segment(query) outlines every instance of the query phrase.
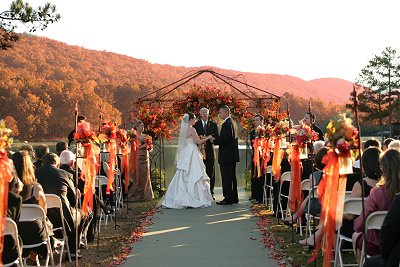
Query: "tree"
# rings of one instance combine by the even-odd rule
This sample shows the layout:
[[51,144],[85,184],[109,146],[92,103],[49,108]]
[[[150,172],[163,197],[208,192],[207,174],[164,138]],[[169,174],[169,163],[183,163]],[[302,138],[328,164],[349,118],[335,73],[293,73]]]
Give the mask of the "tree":
[[25,3],[21,0],[14,0],[10,5],[9,10],[0,13],[0,51],[6,49],[11,48],[13,43],[17,41],[19,38],[17,34],[14,31],[18,26],[19,23],[25,25],[29,30],[29,32],[34,32],[38,30],[44,30],[51,23],[57,22],[61,18],[60,14],[56,13],[56,6],[49,3],[47,3],[43,6],[40,6],[36,9],[32,8],[29,3]]
[[[361,72],[355,82],[362,85],[362,90],[359,94],[359,109],[361,121],[368,121],[382,126],[385,124],[392,124],[392,114],[398,107],[398,98],[394,98],[393,89],[398,90],[400,87],[400,57],[396,49],[387,46],[381,55],[375,55],[361,71]],[[352,92],[350,99],[352,101],[355,99]],[[348,108],[354,109],[353,105],[347,105]]]

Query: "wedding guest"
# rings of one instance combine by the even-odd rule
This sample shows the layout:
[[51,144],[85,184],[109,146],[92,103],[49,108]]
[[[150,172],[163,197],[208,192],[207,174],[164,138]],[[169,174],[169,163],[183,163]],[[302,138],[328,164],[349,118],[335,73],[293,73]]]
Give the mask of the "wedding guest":
[[[365,198],[369,196],[371,190],[376,187],[376,185],[382,174],[382,171],[379,164],[379,160],[382,153],[381,149],[373,146],[365,150],[362,155],[363,171],[365,176],[362,181],[361,185],[359,181],[355,182],[353,187],[351,191],[351,198],[357,198],[362,197],[362,192],[364,192],[364,196]],[[341,234],[349,238],[351,238],[354,231],[354,222],[355,216],[350,214],[344,214],[343,218],[344,217],[340,231]]]
[[[200,118],[193,127],[196,129],[198,135],[204,137],[210,135],[215,136],[213,137],[218,137],[218,128],[217,124],[209,119],[209,109],[204,107],[200,109]],[[203,161],[206,168],[206,172],[210,179],[210,186],[211,194],[214,195],[215,175],[215,152],[214,145],[211,141],[207,141],[204,145],[204,149],[205,155],[203,155]]]
[[364,150],[372,146],[378,147],[380,148],[382,147],[380,141],[375,138],[371,137],[373,138],[370,138],[364,142],[363,149]]
[[[76,254],[76,231],[78,231],[78,236],[80,236],[84,225],[82,211],[76,207],[76,190],[73,181],[72,174],[58,168],[59,164],[59,157],[53,153],[47,153],[42,160],[42,167],[37,169],[36,170],[36,176],[39,182],[42,186],[46,194],[54,194],[60,197],[62,202],[63,212],[65,225],[68,238],[69,247],[71,252],[71,257],[74,259],[82,257]],[[55,227],[57,227],[61,224],[59,211],[51,209],[48,212],[48,217]]]
[[151,141],[151,137],[144,133],[144,125],[142,121],[136,121],[134,124],[134,128],[137,132],[138,135],[139,147],[137,163],[135,170],[131,177],[132,177],[133,183],[128,194],[128,200],[133,201],[139,201],[150,200],[154,198],[154,194],[152,188],[151,180],[150,175],[150,166],[149,153],[152,148]]
[[392,138],[388,138],[384,140],[383,152],[384,150],[385,152],[388,148],[389,144],[393,141],[395,140]]
[[56,153],[59,157],[61,153],[61,152],[65,150],[68,150],[68,143],[64,141],[61,141],[57,143],[56,146]]
[[[23,187],[18,185],[22,182],[20,182],[15,172],[13,172],[14,176],[9,183],[8,200],[8,204],[6,214],[6,216],[13,220],[17,224],[19,220],[20,216],[20,212],[22,203],[22,198],[19,194]],[[7,264],[12,262],[18,257],[17,242],[12,235],[5,235],[4,238],[4,244],[2,256],[2,260],[3,264]]]
[[35,155],[35,151],[33,149],[32,145],[26,143],[24,144],[20,147],[20,151],[27,151],[30,157],[31,157],[31,161],[33,162],[33,160],[34,160],[36,156]]
[[[318,186],[318,185],[323,177],[323,170],[325,166],[325,165],[322,161],[323,157],[327,154],[329,148],[323,147],[319,149],[318,150],[318,151],[314,158],[315,164],[314,166],[315,170],[313,174],[314,183],[313,181],[314,186]],[[308,207],[308,202],[311,201],[310,204],[310,214],[314,216],[319,216],[319,215],[321,211],[321,207],[318,198],[311,198],[311,200],[310,201],[310,196],[307,196],[303,201],[300,206],[299,210],[297,210],[293,216],[293,222],[295,222],[299,216],[303,214],[305,209]],[[288,217],[290,218],[287,218],[282,222],[286,225],[291,226],[292,224],[292,217]],[[311,185],[311,180],[310,182],[310,187]]]
[[398,267],[400,259],[400,215],[399,217],[400,209],[400,195],[398,192],[395,196],[387,214],[381,228],[380,237],[380,242],[381,254],[378,256],[374,256],[366,259],[364,266],[367,267]]
[[[20,194],[23,199],[23,204],[35,204],[41,206],[45,212],[47,211],[46,198],[42,186],[36,181],[35,172],[30,156],[27,151],[21,151],[19,152],[15,152],[12,157],[16,172],[23,184],[23,188]],[[27,245],[39,243],[46,240],[45,227],[46,227],[45,222],[38,220],[31,222],[18,222],[18,230],[24,244]],[[39,261],[38,255],[42,258],[46,257],[47,253],[47,249],[46,245],[42,245],[31,249],[23,249],[23,256],[25,257],[29,255],[28,262],[35,264]],[[48,231],[52,236],[51,228],[48,227]]]
[[307,112],[305,115],[303,120],[305,124],[311,127],[318,135],[318,140],[324,140],[324,135],[321,129],[316,125],[315,124],[316,117],[314,113],[310,112]]
[[[359,217],[355,219],[354,224],[353,244],[357,249],[357,259],[360,260],[361,249],[364,237],[362,233],[362,229],[365,222],[364,219],[370,214],[375,211],[387,211],[389,208],[395,195],[400,192],[400,152],[395,149],[388,149],[381,158],[380,162],[382,169],[382,177],[377,184],[377,188],[372,189],[369,196],[365,201],[365,210]],[[380,253],[379,244],[380,241],[379,236],[379,230],[370,230],[367,232],[366,243],[366,253],[371,256],[377,255]]]
[[400,149],[400,140],[393,140],[388,146],[389,150],[391,148]]
[[250,200],[254,200],[259,203],[262,203],[263,199],[263,189],[265,176],[260,172],[260,176],[256,175],[257,169],[255,171],[254,161],[254,157],[258,152],[259,163],[261,167],[263,163],[259,151],[254,151],[254,141],[256,138],[256,128],[259,126],[263,126],[264,124],[264,119],[262,115],[256,114],[253,119],[254,128],[250,132],[250,144],[252,149],[251,162],[251,196]]
[[37,168],[41,167],[42,157],[46,154],[50,152],[49,149],[48,145],[44,144],[41,144],[35,148],[36,160],[34,163],[35,168]]

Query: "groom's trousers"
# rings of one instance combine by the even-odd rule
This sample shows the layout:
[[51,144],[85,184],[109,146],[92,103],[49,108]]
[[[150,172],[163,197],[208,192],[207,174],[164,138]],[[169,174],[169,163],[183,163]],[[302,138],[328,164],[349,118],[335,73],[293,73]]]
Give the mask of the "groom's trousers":
[[232,162],[234,163],[220,163],[221,176],[222,182],[224,200],[231,203],[238,203],[237,181],[236,176],[236,162]]
[[212,195],[214,194],[215,176],[215,169],[214,158],[210,159],[206,159],[202,161],[204,162],[206,168],[206,172],[210,179],[210,190]]

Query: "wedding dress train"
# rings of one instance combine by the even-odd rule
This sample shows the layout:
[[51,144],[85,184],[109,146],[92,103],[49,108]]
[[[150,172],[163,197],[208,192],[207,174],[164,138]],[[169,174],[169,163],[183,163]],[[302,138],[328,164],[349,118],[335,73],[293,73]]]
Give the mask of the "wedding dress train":
[[193,208],[210,207],[213,199],[210,190],[210,180],[206,173],[202,155],[192,137],[190,137],[186,139],[186,143],[182,150],[179,154],[177,164],[177,169],[165,195],[165,199],[161,205],[168,208],[179,209],[191,207]]

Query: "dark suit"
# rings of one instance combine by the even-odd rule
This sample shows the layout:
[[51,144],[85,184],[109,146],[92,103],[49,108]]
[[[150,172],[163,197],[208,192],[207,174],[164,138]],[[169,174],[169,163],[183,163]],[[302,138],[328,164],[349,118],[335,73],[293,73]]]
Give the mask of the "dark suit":
[[[75,225],[81,226],[81,215],[80,210],[75,208],[76,192],[72,174],[48,164],[36,169],[35,174],[38,181],[42,186],[45,194],[54,194],[60,197],[62,202],[64,219],[67,234],[69,237],[69,242],[71,251],[75,250]],[[58,212],[52,209],[48,209],[48,217],[53,224],[57,227],[60,223]]]
[[[210,185],[211,193],[214,194],[213,189],[214,191],[215,179],[215,153],[214,144],[209,141],[211,140],[208,140],[205,144],[205,151],[206,155],[205,156],[204,163],[206,168],[206,172],[210,179]],[[204,129],[202,120],[198,120],[194,126],[199,136],[202,135],[204,136],[213,135],[215,138],[219,136],[218,133],[218,128],[216,123],[212,121],[208,120],[206,126],[206,128]]]
[[239,152],[238,145],[237,130],[236,125],[232,122],[231,118],[227,118],[222,125],[219,137],[214,140],[214,144],[219,145],[218,162],[220,165],[221,174],[223,191],[224,200],[229,203],[238,203],[237,183],[236,174],[236,162],[239,162]]
[[[254,151],[253,142],[255,139],[255,131],[253,128],[250,133],[250,142],[252,150],[251,159],[251,198],[256,200],[261,203],[263,200],[263,189],[265,177],[265,175],[262,175],[258,177],[254,175],[256,171],[253,159],[254,157]],[[262,166],[263,162],[260,156],[260,166]]]

